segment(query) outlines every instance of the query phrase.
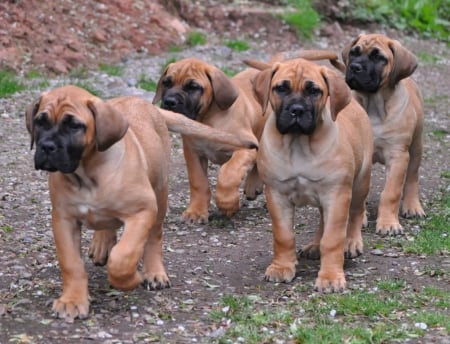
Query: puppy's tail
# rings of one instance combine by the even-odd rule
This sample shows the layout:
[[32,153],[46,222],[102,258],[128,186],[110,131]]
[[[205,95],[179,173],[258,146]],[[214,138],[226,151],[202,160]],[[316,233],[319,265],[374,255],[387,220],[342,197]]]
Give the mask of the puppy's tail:
[[181,114],[159,108],[158,109],[164,119],[169,130],[170,131],[182,134],[190,137],[204,139],[216,144],[219,144],[223,150],[233,150],[245,148],[252,149],[258,149],[258,141],[247,138],[242,138],[242,139],[235,135],[224,131],[219,130],[188,118]]
[[268,63],[263,62],[254,60],[244,60],[244,63],[251,67],[261,70],[268,68],[277,62],[281,62],[292,59],[301,58],[312,61],[324,60],[328,60],[335,68],[344,73],[345,73],[345,65],[341,62],[340,62],[336,53],[330,50],[323,50],[314,49],[310,50],[303,50],[292,52],[281,52],[275,55],[270,59]]

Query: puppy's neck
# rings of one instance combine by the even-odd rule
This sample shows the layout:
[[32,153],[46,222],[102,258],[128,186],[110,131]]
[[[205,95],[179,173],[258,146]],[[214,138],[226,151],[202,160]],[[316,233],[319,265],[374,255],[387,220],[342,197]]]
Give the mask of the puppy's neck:
[[99,186],[100,184],[105,183],[104,176],[109,175],[108,171],[116,171],[123,160],[125,152],[123,143],[119,141],[108,149],[102,152],[95,150],[83,157],[77,169],[72,173],[65,175],[72,185],[78,188],[86,188],[91,190]]
[[355,99],[361,104],[368,114],[372,122],[385,121],[389,114],[392,113],[392,104],[403,104],[404,102],[398,100],[404,99],[408,99],[407,94],[405,94],[405,90],[402,84],[397,84],[395,88],[387,87],[382,88],[378,92],[374,93],[370,93],[354,92]]

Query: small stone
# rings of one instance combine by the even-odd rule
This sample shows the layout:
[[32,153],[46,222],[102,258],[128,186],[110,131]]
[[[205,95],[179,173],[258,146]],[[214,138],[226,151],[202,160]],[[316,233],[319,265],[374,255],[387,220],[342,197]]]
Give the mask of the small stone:
[[381,256],[384,254],[382,250],[378,249],[375,249],[371,251],[371,253],[372,255]]

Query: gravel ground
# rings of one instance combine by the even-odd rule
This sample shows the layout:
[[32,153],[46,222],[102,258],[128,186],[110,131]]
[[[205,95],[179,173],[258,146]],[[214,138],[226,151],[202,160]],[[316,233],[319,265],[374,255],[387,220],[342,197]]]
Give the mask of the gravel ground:
[[[60,273],[54,250],[50,221],[50,205],[45,174],[33,169],[30,141],[25,128],[24,108],[42,92],[38,79],[26,81],[30,89],[0,101],[0,343],[18,342],[25,343],[77,343],[198,342],[210,342],[223,335],[228,325],[213,323],[208,315],[224,294],[258,295],[269,304],[277,301],[297,284],[304,283],[307,287],[301,298],[310,294],[319,266],[315,261],[300,261],[297,279],[290,284],[271,284],[263,281],[264,270],[271,261],[272,249],[270,222],[263,195],[253,202],[244,201],[241,211],[231,220],[223,219],[213,208],[211,222],[207,225],[185,225],[179,219],[188,201],[188,186],[179,136],[173,135],[171,189],[165,232],[164,249],[166,267],[172,282],[172,289],[148,292],[140,288],[130,292],[119,292],[108,285],[105,268],[95,266],[86,258],[86,265],[89,275],[89,287],[92,299],[89,319],[68,324],[51,316],[51,302],[61,291]],[[429,210],[442,188],[449,188],[448,179],[440,178],[441,172],[450,170],[450,99],[448,95],[448,81],[450,77],[450,50],[445,44],[403,37],[402,42],[414,52],[438,57],[436,61],[422,64],[415,74],[426,98],[425,148],[421,176],[421,193],[425,206]],[[406,255],[399,247],[374,252],[374,244],[381,239],[374,232],[375,209],[383,181],[383,169],[375,165],[372,190],[369,200],[369,228],[364,234],[367,248],[362,256],[346,263],[346,271],[350,289],[364,287],[384,276],[403,279],[414,288],[430,284],[450,291],[448,277],[441,278],[419,273],[430,265],[450,270],[450,257],[426,257]],[[141,73],[157,81],[163,65],[170,59],[197,56],[222,67],[238,70],[243,69],[242,58],[268,59],[266,52],[253,49],[244,53],[237,53],[221,45],[207,45],[164,56],[130,59],[123,63],[124,71],[121,77],[112,77],[100,72],[90,72],[78,77],[61,77],[49,80],[50,88],[69,83],[88,85],[105,97],[135,94],[151,100],[154,94],[135,87]],[[299,245],[308,241],[318,223],[316,210],[304,209],[299,211],[296,231]],[[323,37],[309,46],[339,49],[355,35],[355,30],[344,33],[341,43],[335,44]],[[86,230],[83,235],[84,256],[92,233]],[[447,338],[431,332],[433,342],[448,342]],[[417,230],[410,221],[402,220],[408,232]],[[214,185],[216,168],[212,167],[210,180]],[[439,129],[443,134],[438,138],[433,133]]]

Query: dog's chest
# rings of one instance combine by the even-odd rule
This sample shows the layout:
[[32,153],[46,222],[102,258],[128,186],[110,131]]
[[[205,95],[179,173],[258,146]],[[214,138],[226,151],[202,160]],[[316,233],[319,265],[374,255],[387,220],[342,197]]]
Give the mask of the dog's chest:
[[281,179],[276,178],[271,181],[273,189],[275,189],[280,193],[286,197],[290,202],[296,206],[306,206],[304,205],[318,206],[319,204],[318,190],[320,187],[317,181],[314,181],[309,178],[304,176],[300,174],[297,174],[290,177]]
[[77,207],[77,217],[80,221],[86,228],[93,229],[115,229],[119,228],[123,224],[118,218],[111,216],[110,212],[106,209],[97,206],[86,204],[79,204]]

